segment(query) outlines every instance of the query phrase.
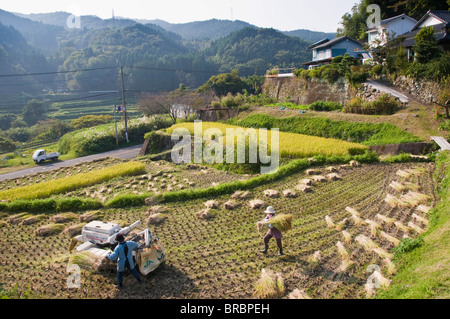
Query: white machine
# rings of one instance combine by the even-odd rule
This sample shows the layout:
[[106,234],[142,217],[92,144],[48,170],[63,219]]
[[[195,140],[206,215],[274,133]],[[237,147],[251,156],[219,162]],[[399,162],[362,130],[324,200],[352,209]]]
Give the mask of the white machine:
[[[122,228],[117,224],[99,221],[93,221],[83,226],[81,235],[73,237],[68,251],[72,251],[79,241],[81,244],[75,249],[79,252],[85,251],[101,257],[106,257],[112,251],[107,248],[114,248],[117,243],[115,239],[119,233],[126,236],[134,229],[140,226],[141,222],[137,221],[130,226]],[[137,233],[132,237],[128,239],[136,242],[140,245],[137,250],[133,252],[133,257],[139,270],[145,275],[154,270],[167,259],[163,249],[159,238],[153,235],[148,228]],[[151,264],[151,269],[147,266]]]

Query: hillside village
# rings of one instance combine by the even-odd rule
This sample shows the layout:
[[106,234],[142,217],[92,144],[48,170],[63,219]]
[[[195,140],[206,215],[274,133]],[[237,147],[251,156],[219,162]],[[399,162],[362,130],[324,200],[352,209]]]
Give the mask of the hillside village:
[[[336,34],[305,30],[283,31],[257,27],[246,22],[216,20],[174,24],[159,20],[103,19],[84,15],[85,28],[72,30],[66,26],[69,13],[23,14],[0,11],[0,228],[4,234],[0,247],[0,297],[7,299],[117,299],[239,300],[336,299],[447,299],[450,260],[448,235],[450,159],[450,7],[443,4],[417,9],[399,2],[395,10],[378,0],[384,11],[379,24],[367,25],[369,1],[361,0],[343,17]],[[116,233],[123,233],[125,241],[137,242],[131,258],[139,274],[127,270],[121,278],[116,264],[107,256],[121,245]]]

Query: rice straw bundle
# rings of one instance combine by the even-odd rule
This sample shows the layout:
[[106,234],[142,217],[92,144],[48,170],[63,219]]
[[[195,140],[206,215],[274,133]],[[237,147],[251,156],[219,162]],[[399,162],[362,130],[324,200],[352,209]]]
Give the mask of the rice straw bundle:
[[332,181],[341,180],[342,178],[341,176],[335,173],[329,173],[331,174],[327,174],[326,177],[328,180]]
[[166,213],[167,211],[167,209],[165,207],[161,206],[154,206],[150,208],[149,208],[146,214],[146,216],[153,214],[162,213]]
[[283,280],[279,274],[274,274],[274,271],[262,269],[261,276],[257,282],[255,286],[255,290],[253,296],[260,299],[270,299],[282,297],[285,293],[285,289]]
[[341,262],[340,266],[338,267],[337,272],[345,272],[354,266],[355,266],[355,264],[352,260],[348,259],[343,259]]
[[357,226],[363,224],[363,220],[358,216],[359,215],[353,214],[351,218],[352,218],[354,225]]
[[42,214],[40,215],[36,215],[25,218],[21,221],[20,225],[31,225],[41,221],[42,220],[46,218],[46,215]]
[[213,217],[214,217],[214,215],[210,210],[210,208],[206,208],[194,214],[200,219],[209,219]]
[[385,288],[389,287],[390,283],[390,280],[386,279],[380,272],[379,270],[375,270],[371,276],[371,280],[368,280],[365,286],[365,289],[368,297],[372,297],[376,292],[377,288]]
[[294,216],[290,214],[279,214],[271,218],[267,221],[261,221],[257,222],[257,226],[258,232],[260,232],[264,229],[268,228],[270,224],[282,232],[286,232],[292,229],[292,222],[294,218]]
[[393,181],[388,185],[392,188],[398,192],[402,192],[407,190],[407,187],[404,185],[396,181]]
[[427,170],[423,167],[414,167],[416,168],[409,169],[405,169],[405,171],[413,175],[421,175],[425,173],[426,171]]
[[234,199],[237,198],[244,199],[248,197],[250,194],[250,192],[248,191],[237,191],[230,197]]
[[205,207],[211,209],[215,209],[219,207],[219,205],[217,201],[213,200],[210,200],[204,203]]
[[411,191],[408,192],[408,193],[401,196],[400,199],[401,200],[408,203],[411,206],[417,206],[417,205],[426,203],[430,198],[428,195],[423,194]]
[[389,253],[385,250],[384,249],[379,247],[380,248],[374,248],[371,250],[378,254],[381,258],[387,258],[392,259],[393,257],[393,255]]
[[300,183],[305,185],[312,186],[313,184],[313,180],[311,179],[303,179]]
[[68,235],[68,236],[72,238],[73,237],[76,235],[77,235],[81,234],[82,230],[82,228],[85,224],[83,223],[78,224],[72,225],[66,228],[65,227],[64,233]]
[[353,160],[349,162],[349,165],[352,167],[358,167],[362,165],[357,161]]
[[350,244],[352,239],[351,234],[346,231],[342,231],[342,232],[344,239],[345,243]]
[[348,220],[349,219],[345,218],[344,219],[336,224],[336,230],[341,231],[347,224]]
[[397,198],[390,194],[387,194],[385,200],[386,203],[390,206],[394,208],[395,207],[408,207],[409,204]]
[[431,207],[429,206],[423,205],[419,205],[416,209],[421,212],[426,213],[424,214],[428,214],[431,209]]
[[391,275],[393,275],[396,271],[395,265],[391,260],[390,258],[386,258],[382,261],[386,264],[388,274]]
[[424,223],[422,224],[428,225],[428,221],[427,219],[420,216],[414,213],[412,214],[412,218],[418,221]]
[[304,172],[308,175],[313,175],[320,174],[320,171],[313,169],[309,169]]
[[416,191],[420,190],[421,187],[418,185],[414,183],[408,182],[404,182],[404,186],[409,190]]
[[345,210],[350,213],[350,214],[355,215],[359,217],[360,215],[360,213],[354,209],[350,207],[346,207]]
[[394,221],[394,225],[400,230],[406,233],[408,233],[411,229],[399,221],[395,222]]
[[396,238],[388,234],[383,231],[380,234],[380,236],[384,238],[396,246],[400,243],[400,242],[401,241]]
[[355,237],[355,241],[357,241],[365,250],[370,251],[375,248],[376,248],[380,247],[373,241],[367,237],[363,235],[357,235],[359,236]]
[[335,228],[336,226],[331,217],[327,215],[326,217],[325,215],[325,219],[327,224],[329,228]]
[[230,210],[232,210],[238,207],[239,205],[238,203],[232,200],[230,200],[224,203],[224,208]]
[[312,179],[317,182],[326,182],[327,180],[327,178],[321,175],[316,175],[312,176]]
[[341,255],[342,259],[349,259],[349,254],[343,245],[339,240],[336,245],[339,253]]
[[310,186],[303,184],[298,184],[300,185],[296,185],[294,188],[299,191],[306,193],[308,193],[312,192],[312,190]]
[[157,213],[149,216],[148,217],[146,221],[148,225],[157,225],[161,223],[167,219],[167,216],[161,213]]
[[304,290],[302,290],[296,289],[292,291],[288,296],[289,299],[311,299]]
[[339,171],[338,170],[337,168],[333,166],[330,166],[326,168],[326,170],[332,173],[335,172]]
[[408,179],[410,178],[412,174],[404,170],[399,170],[396,172],[396,176],[397,175],[403,178]]
[[420,227],[412,222],[410,222],[408,223],[408,227],[409,227],[414,230],[418,233],[421,234],[425,232],[425,230]]
[[393,225],[396,220],[395,218],[390,218],[380,214],[377,214],[376,217],[377,218],[387,225],[389,226]]
[[279,197],[279,192],[277,190],[269,189],[264,191],[264,196],[271,198],[278,197]]
[[294,191],[290,189],[285,190],[283,192],[283,196],[289,198],[293,198],[297,197],[297,193]]
[[257,199],[253,200],[251,200],[249,204],[252,209],[259,209],[264,207],[265,206],[265,202],[261,200]]
[[374,237],[378,237],[380,229],[381,229],[381,225],[371,220],[367,219],[364,221],[370,226],[371,234]]
[[321,256],[321,252],[320,251],[316,251],[313,255],[308,258],[308,268],[312,270],[318,268],[320,265]]

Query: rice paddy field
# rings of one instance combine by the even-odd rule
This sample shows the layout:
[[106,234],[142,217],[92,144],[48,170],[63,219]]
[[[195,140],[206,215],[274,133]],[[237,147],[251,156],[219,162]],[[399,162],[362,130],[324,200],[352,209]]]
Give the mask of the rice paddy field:
[[[38,211],[19,213],[0,212],[0,227],[2,234],[0,248],[0,281],[4,289],[28,290],[30,296],[36,298],[146,298],[150,299],[273,298],[295,299],[318,298],[367,298],[375,295],[380,288],[387,287],[396,270],[392,250],[404,237],[415,238],[428,228],[428,212],[436,203],[433,178],[434,163],[362,164],[351,165],[317,166],[272,183],[232,194],[217,197],[123,208],[103,208],[93,211],[43,213]],[[79,233],[88,216],[95,216],[98,220],[115,221],[124,227],[139,219],[160,237],[168,258],[156,271],[143,278],[145,284],[137,286],[131,274],[125,276],[125,289],[116,290],[116,273],[114,267],[97,268],[67,251],[71,238]],[[146,172],[131,176],[118,176],[91,186],[52,196],[96,199],[104,203],[121,194],[175,191],[181,189],[199,189],[253,177],[248,175],[239,175],[202,166],[179,166],[163,161],[153,162],[142,158]],[[279,214],[293,215],[292,228],[283,235],[284,256],[278,256],[275,241],[271,241],[266,256],[258,251],[263,248],[263,232],[258,232],[257,223],[264,218],[263,210],[272,205]],[[1,183],[0,191],[84,173],[125,162],[117,159],[107,159]],[[68,288],[67,281],[71,274],[69,266],[76,262],[81,268],[81,288]],[[273,277],[275,292],[266,291]]]

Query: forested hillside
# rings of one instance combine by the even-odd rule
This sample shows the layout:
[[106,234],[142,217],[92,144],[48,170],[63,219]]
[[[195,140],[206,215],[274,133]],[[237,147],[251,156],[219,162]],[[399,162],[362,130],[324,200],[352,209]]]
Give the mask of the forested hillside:
[[[258,28],[242,21],[216,20],[218,19],[180,24],[173,24],[158,20],[140,20],[141,24],[129,19],[108,19],[104,20],[94,16],[81,16],[81,29],[67,28],[67,20],[70,14],[66,12],[35,14],[15,14],[0,10],[0,20],[10,31],[9,35],[2,38],[2,41],[18,41],[19,45],[3,45],[19,53],[7,52],[18,61],[7,61],[3,52],[2,63],[8,63],[8,67],[4,67],[1,73],[31,73],[43,70],[60,73],[47,77],[40,87],[14,87],[20,91],[41,90],[45,88],[49,90],[91,91],[116,90],[120,88],[121,82],[119,67],[124,65],[126,88],[132,91],[145,91],[150,92],[175,90],[182,82],[186,87],[195,88],[201,86],[212,76],[237,69],[240,76],[264,75],[268,69],[275,67],[297,67],[310,58],[310,53],[307,47],[312,41],[305,41],[297,37],[303,34],[313,40],[327,34],[303,30],[290,36],[276,30]],[[94,69],[94,73],[68,71]],[[27,49],[20,49],[26,45]]]
[[234,69],[238,69],[240,74],[246,76],[256,74],[260,75],[265,73],[268,68],[275,67],[298,67],[301,62],[307,61],[310,56],[308,48],[309,42],[285,35],[280,32],[273,29],[263,29],[245,28],[234,33],[226,37],[213,42],[210,48],[205,51],[208,56],[211,56],[214,62],[221,66],[219,72],[228,72]]
[[[51,67],[44,56],[35,49],[28,45],[25,39],[17,30],[10,26],[6,26],[0,23],[0,66],[1,74],[17,74],[38,73],[50,71]],[[36,79],[32,77],[24,77],[14,78],[14,80],[0,77],[0,92],[12,92],[20,90],[16,86],[10,85],[13,83],[22,83],[23,85],[21,89],[32,88],[40,88],[41,86],[37,84]],[[44,79],[44,81],[49,79]]]

